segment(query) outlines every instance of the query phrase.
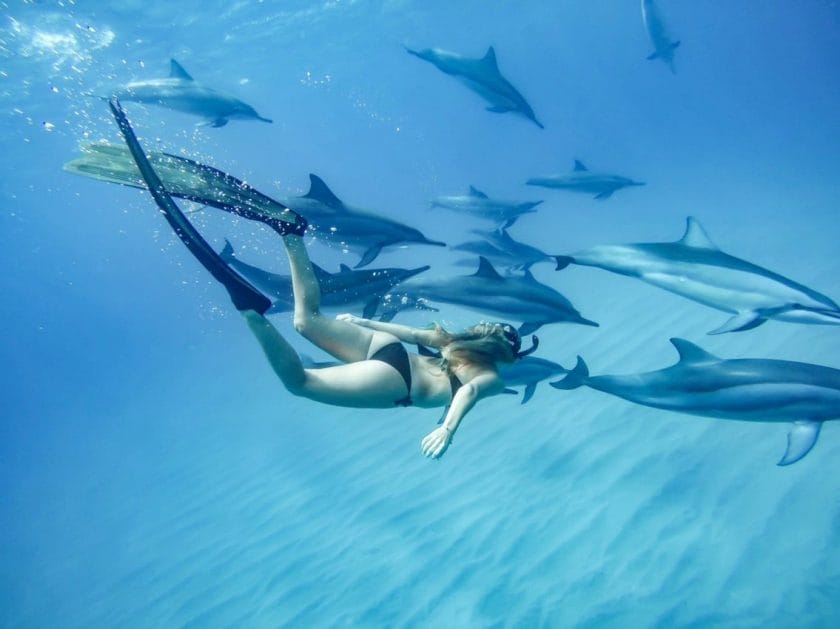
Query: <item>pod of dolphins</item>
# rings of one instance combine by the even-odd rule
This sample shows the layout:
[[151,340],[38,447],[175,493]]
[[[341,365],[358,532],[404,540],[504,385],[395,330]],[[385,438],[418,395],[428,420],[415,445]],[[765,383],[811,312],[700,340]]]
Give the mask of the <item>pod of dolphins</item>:
[[[276,201],[216,168],[166,153],[149,153],[149,160],[170,195],[250,217],[279,215],[290,207],[309,221],[309,234],[327,244],[337,245],[360,255],[354,270],[343,264],[335,274],[315,266],[325,308],[352,309],[388,321],[405,309],[437,310],[433,304],[451,304],[503,320],[519,321],[522,335],[554,322],[599,326],[583,316],[561,293],[534,278],[529,267],[540,262],[552,262],[558,271],[570,265],[588,266],[631,277],[729,314],[729,318],[709,335],[750,330],[771,320],[808,324],[840,325],[840,307],[829,297],[776,273],[719,250],[696,219],[688,216],[684,236],[673,242],[594,246],[574,253],[550,254],[511,237],[507,230],[523,215],[535,213],[541,201],[496,200],[471,185],[467,194],[435,196],[430,205],[495,223],[495,230],[473,230],[479,239],[450,247],[478,257],[457,262],[477,269],[472,273],[448,278],[424,279],[430,267],[365,269],[388,247],[417,244],[441,247],[446,243],[430,240],[417,229],[376,212],[345,204],[316,174],[310,174],[310,188],[306,195]],[[778,465],[789,465],[803,458],[815,446],[822,422],[840,417],[840,370],[824,366],[773,359],[721,359],[684,339],[672,338],[680,360],[668,368],[642,374],[591,376],[582,357],[572,371],[544,358],[526,357],[500,371],[508,386],[525,386],[522,404],[531,399],[539,382],[563,375],[550,386],[563,391],[586,386],[641,405],[708,417],[763,422],[792,422],[786,449]],[[212,127],[223,127],[231,118],[269,121],[239,99],[199,84],[173,58],[169,78],[132,82],[113,92],[117,98],[162,106],[197,115]],[[544,129],[528,102],[501,73],[493,46],[479,59],[437,49],[405,50],[465,84],[488,103],[488,112],[517,114]],[[130,152],[122,145],[95,143],[82,146],[82,155],[63,166],[68,172],[136,188],[147,187]],[[622,188],[645,185],[624,176],[593,172],[577,159],[571,173],[530,178],[527,185],[589,194],[603,201]],[[220,255],[240,276],[273,299],[269,314],[293,310],[291,279],[240,261],[228,241]],[[664,61],[674,72],[674,52],[680,43],[670,38],[655,0],[641,0],[642,18],[654,50],[647,58]]]

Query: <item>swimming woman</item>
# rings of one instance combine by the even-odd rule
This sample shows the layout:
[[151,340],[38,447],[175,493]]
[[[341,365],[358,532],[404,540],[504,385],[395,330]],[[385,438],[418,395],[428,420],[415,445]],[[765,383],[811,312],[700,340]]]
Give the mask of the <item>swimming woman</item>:
[[[232,206],[225,208],[249,218],[264,222],[282,237],[289,259],[294,297],[294,326],[306,339],[346,364],[316,369],[305,369],[297,352],[263,315],[270,306],[269,300],[229,267],[192,226],[172,199],[146,157],[118,101],[111,99],[111,109],[148,189],[176,233],[202,265],[227,289],[235,306],[241,313],[282,383],[293,394],[331,405],[362,408],[388,408],[396,406],[447,407],[442,423],[421,441],[421,450],[427,457],[438,458],[446,451],[463,418],[480,399],[503,392],[504,384],[497,371],[497,363],[510,363],[534,350],[536,345],[523,353],[519,333],[510,324],[480,323],[459,334],[449,333],[439,326],[423,329],[359,318],[348,314],[340,315],[334,320],[323,316],[320,310],[320,289],[302,238],[307,226],[306,220],[286,207],[282,215],[267,217]],[[439,350],[439,356],[420,355],[408,352],[402,342]]]

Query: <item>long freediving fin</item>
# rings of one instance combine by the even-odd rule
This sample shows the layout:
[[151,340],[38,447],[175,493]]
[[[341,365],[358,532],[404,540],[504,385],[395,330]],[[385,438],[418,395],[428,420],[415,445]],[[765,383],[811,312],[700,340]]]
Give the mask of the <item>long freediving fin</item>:
[[176,234],[194,256],[227,290],[237,310],[253,310],[263,315],[271,307],[271,301],[243,278],[233,271],[209,245],[181,211],[166,190],[148,160],[117,98],[110,98],[109,103],[111,111],[142,176],[155,202]]

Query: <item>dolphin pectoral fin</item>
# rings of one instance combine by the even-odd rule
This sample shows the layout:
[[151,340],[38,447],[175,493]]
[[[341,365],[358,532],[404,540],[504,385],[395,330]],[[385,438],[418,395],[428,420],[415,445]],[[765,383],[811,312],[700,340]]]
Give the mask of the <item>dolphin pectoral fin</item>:
[[722,325],[707,334],[714,335],[732,332],[743,331],[752,329],[761,325],[768,320],[755,311],[745,311],[735,315]]
[[653,53],[647,56],[646,59],[649,60],[654,60],[658,58],[659,58],[660,54],[659,52],[653,52]]
[[559,271],[564,269],[568,266],[574,262],[574,258],[570,256],[560,255],[554,256],[556,262],[556,266],[555,270]]
[[787,447],[784,455],[777,465],[782,466],[786,466],[794,463],[805,457],[815,444],[818,438],[822,423],[823,422],[805,420],[795,422],[794,426],[787,435]]
[[605,200],[611,197],[614,191],[615,190],[609,190],[595,195],[594,199],[599,200]]
[[229,122],[228,119],[224,118],[218,118],[210,122],[210,126],[214,128],[219,128],[225,126]]
[[353,267],[357,269],[361,268],[369,264],[378,256],[381,251],[383,244],[376,244],[367,249],[358,263]]
[[363,311],[363,317],[367,319],[372,319],[376,312],[379,306],[380,300],[377,296],[377,298],[372,299],[365,304]]
[[537,384],[535,383],[530,383],[524,388],[523,398],[521,404],[527,403],[533,396],[535,392]]
[[582,357],[578,356],[576,366],[570,371],[560,380],[548,384],[554,388],[562,390],[568,390],[575,389],[586,384],[589,377],[588,367]]
[[523,322],[518,329],[518,331],[521,336],[525,336],[534,332],[542,326],[544,322]]
[[504,388],[501,392],[502,394],[517,395],[518,393],[519,392],[514,389],[510,388]]
[[506,113],[512,110],[508,107],[500,105],[495,106],[490,106],[486,108],[487,111],[495,113]]

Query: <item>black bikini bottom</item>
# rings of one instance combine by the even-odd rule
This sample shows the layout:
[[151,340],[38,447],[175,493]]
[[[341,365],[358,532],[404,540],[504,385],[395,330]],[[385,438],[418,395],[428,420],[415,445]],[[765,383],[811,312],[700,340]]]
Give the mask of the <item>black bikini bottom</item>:
[[399,342],[394,342],[383,346],[370,356],[369,360],[376,360],[387,364],[393,367],[402,377],[406,383],[407,393],[405,397],[394,402],[395,405],[402,406],[411,406],[413,402],[410,396],[412,382],[410,364],[408,353],[404,346]]

